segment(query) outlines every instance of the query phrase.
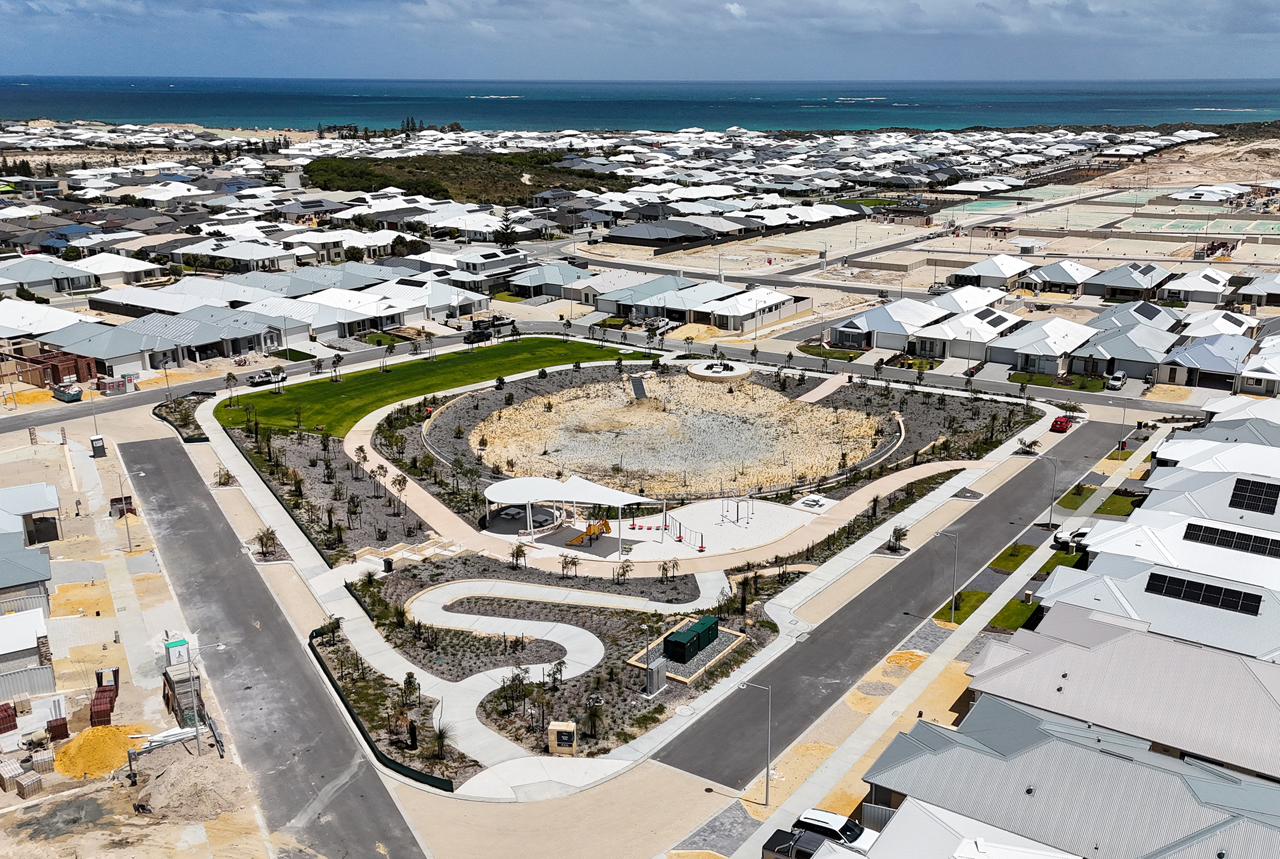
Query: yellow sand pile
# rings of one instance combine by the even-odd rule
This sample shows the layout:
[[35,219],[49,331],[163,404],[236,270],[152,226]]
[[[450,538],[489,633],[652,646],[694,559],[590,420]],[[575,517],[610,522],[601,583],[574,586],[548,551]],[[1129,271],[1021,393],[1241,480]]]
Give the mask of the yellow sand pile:
[[79,733],[55,754],[55,770],[63,775],[74,778],[88,777],[97,778],[106,776],[128,763],[127,750],[140,748],[143,741],[130,739],[129,734],[151,733],[146,727],[135,725],[112,725],[108,726],[91,727]]

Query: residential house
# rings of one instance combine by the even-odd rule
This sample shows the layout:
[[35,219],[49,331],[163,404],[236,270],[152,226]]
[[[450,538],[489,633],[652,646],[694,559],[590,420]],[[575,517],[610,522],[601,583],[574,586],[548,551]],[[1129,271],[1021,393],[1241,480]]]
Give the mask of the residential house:
[[756,288],[726,298],[713,300],[690,311],[694,321],[712,325],[723,330],[743,333],[778,323],[812,311],[812,299],[804,296],[794,296],[763,288]]
[[20,287],[41,295],[90,289],[95,285],[94,275],[51,257],[36,254],[0,261],[0,292],[16,292]]
[[626,318],[631,315],[633,308],[644,304],[653,297],[695,285],[695,281],[673,275],[664,275],[626,288],[610,291],[599,296],[596,302],[596,308],[613,316]]
[[1186,316],[1178,333],[1186,340],[1224,334],[1237,335],[1248,338],[1254,338],[1258,335],[1259,319],[1228,311],[1215,309],[1191,313]]
[[167,268],[149,262],[113,254],[103,253],[67,263],[69,267],[89,273],[95,278],[97,285],[109,288],[157,282],[168,276]]
[[1174,349],[1162,360],[1157,379],[1159,383],[1214,388],[1232,391],[1236,389],[1238,378],[1254,345],[1254,341],[1248,337],[1232,334],[1217,334],[1210,336],[1198,337]]
[[562,294],[562,288],[567,284],[589,278],[593,275],[587,270],[563,263],[551,263],[522,271],[513,275],[508,282],[511,289],[517,295],[528,298],[544,295],[560,298]]
[[1174,330],[1182,321],[1183,316],[1180,311],[1145,301],[1134,301],[1108,307],[1084,324],[1099,330],[1126,328],[1136,325],[1148,326],[1163,331]]
[[1117,266],[1090,278],[1081,285],[1082,294],[1130,300],[1146,300],[1155,297],[1157,291],[1172,275],[1170,271],[1154,263],[1140,263],[1136,262]]
[[1072,260],[1061,260],[1025,273],[1016,281],[1016,288],[1028,290],[1037,294],[1041,292],[1058,292],[1074,295],[1079,294],[1082,284],[1102,272]]
[[653,276],[645,273],[623,269],[613,269],[562,286],[562,297],[574,302],[580,302],[594,306],[601,296],[613,291],[629,288],[651,280]]
[[993,341],[987,349],[987,361],[994,363],[1010,365],[1015,371],[1056,376],[1067,372],[1070,362],[1071,354],[1097,333],[1096,329],[1059,317],[1033,321]]
[[886,348],[898,352],[907,352],[912,338],[923,328],[950,316],[952,312],[933,304],[910,299],[899,299],[872,308],[857,314],[825,332],[824,338],[833,348],[854,349]]
[[990,307],[1007,297],[1003,290],[992,287],[962,286],[942,295],[929,298],[925,302],[956,314],[961,314],[984,307]]
[[1194,271],[1176,275],[1157,290],[1160,299],[1174,302],[1220,304],[1224,300],[1224,296],[1230,289],[1229,281],[1231,277],[1230,273],[1211,267],[1205,267]]
[[1122,370],[1132,377],[1142,379],[1154,375],[1178,339],[1178,335],[1148,324],[1133,324],[1123,327],[1108,328],[1099,332],[1071,353],[1070,372],[1096,376],[1111,375]]
[[1023,318],[988,307],[981,308],[949,317],[919,329],[911,338],[915,354],[933,359],[962,358],[974,361],[984,361],[988,345],[1027,322]]
[[1272,812],[1280,810],[1280,785],[1198,760],[1182,760],[1152,749],[1149,741],[984,694],[955,730],[921,720],[893,740],[863,777],[872,786],[861,810],[862,821],[882,829],[907,796],[992,825],[1073,855],[1101,859],[1190,859],[1217,856],[1265,856],[1280,852],[1280,829]]
[[1020,276],[1034,268],[1033,264],[1012,256],[1000,254],[956,271],[947,277],[947,283],[957,286],[973,286],[993,288],[1004,290],[1010,289]]
[[742,286],[713,281],[707,281],[690,285],[653,295],[638,302],[634,307],[635,311],[644,318],[663,318],[683,325],[691,321],[693,310],[710,302],[730,297],[744,291]]

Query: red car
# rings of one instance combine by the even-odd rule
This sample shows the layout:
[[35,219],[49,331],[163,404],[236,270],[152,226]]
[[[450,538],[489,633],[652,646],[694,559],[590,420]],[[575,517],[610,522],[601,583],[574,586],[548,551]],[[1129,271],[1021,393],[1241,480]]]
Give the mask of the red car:
[[1059,416],[1053,420],[1050,430],[1053,432],[1063,433],[1068,432],[1072,425],[1072,420],[1066,416]]

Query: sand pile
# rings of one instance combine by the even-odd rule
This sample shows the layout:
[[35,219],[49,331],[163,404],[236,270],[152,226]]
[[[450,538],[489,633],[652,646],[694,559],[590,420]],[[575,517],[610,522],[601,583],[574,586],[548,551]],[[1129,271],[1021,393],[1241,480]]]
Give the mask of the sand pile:
[[128,763],[128,750],[140,748],[143,741],[130,739],[129,734],[151,733],[145,726],[131,725],[125,726],[113,725],[107,726],[91,727],[82,731],[56,752],[54,765],[57,772],[72,778],[98,778],[106,776]]
[[150,806],[155,816],[183,821],[206,821],[239,809],[247,802],[247,796],[242,771],[233,762],[219,758],[215,753],[197,757],[182,746],[176,744],[144,758],[139,767],[151,777],[139,794],[139,801]]

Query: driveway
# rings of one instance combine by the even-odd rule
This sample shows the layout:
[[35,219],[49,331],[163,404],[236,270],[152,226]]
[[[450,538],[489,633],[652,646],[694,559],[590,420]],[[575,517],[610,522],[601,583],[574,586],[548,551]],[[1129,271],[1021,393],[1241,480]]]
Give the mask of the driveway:
[[278,848],[276,856],[373,857],[422,859],[422,850],[324,686],[324,681],[178,440],[161,440],[120,444],[120,454],[134,476],[134,487],[183,611],[202,645],[224,642],[226,651],[206,650],[199,660],[223,711],[240,759],[253,775],[266,824],[271,831],[291,836],[305,850]]
[[[775,754],[781,752],[846,693],[855,681],[868,671],[950,597],[953,542],[939,536],[926,542],[887,574],[750,679],[752,683],[772,687],[772,741]],[[761,772],[761,754],[765,744],[766,694],[748,687],[728,695],[656,755],[656,760],[740,791]],[[1052,467],[1042,460],[1031,464],[954,523],[950,530],[959,536],[960,587],[1033,523],[1048,505]],[[1052,456],[1060,462],[1057,486],[1068,487],[1112,447],[1119,426],[1090,421],[1073,430],[1052,448]]]

